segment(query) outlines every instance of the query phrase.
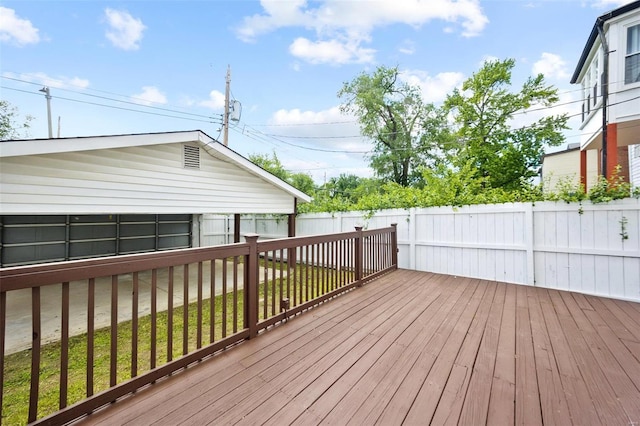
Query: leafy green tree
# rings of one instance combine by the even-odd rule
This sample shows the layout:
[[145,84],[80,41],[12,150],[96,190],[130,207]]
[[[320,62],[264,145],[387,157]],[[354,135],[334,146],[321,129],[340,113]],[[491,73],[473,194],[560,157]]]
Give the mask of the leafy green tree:
[[8,140],[28,137],[28,131],[33,117],[29,115],[25,116],[23,122],[19,124],[19,113],[17,108],[11,105],[8,101],[0,100],[0,140]]
[[249,154],[248,159],[262,168],[301,191],[308,195],[314,195],[316,188],[316,186],[311,176],[304,173],[292,173],[284,168],[284,167],[274,151],[271,155],[265,154]]
[[286,181],[299,190],[308,195],[312,195],[316,192],[316,187],[315,183],[310,175],[303,173],[292,173]]
[[420,90],[400,80],[398,67],[390,68],[381,65],[372,74],[362,73],[350,82],[344,83],[338,95],[342,102],[340,108],[342,112],[355,115],[359,122],[362,135],[374,141],[373,152],[369,157],[370,165],[379,177],[407,187],[421,179],[420,169],[431,162],[433,146],[430,142],[428,128],[443,122],[438,120],[437,110],[434,106],[423,101]]
[[327,191],[329,196],[332,198],[342,198],[351,202],[355,201],[356,197],[356,190],[364,179],[354,174],[341,174],[337,177],[333,177],[323,186],[323,190]]
[[274,151],[271,155],[265,154],[250,154],[248,157],[249,160],[282,180],[287,181],[290,175],[290,174],[284,167],[278,158]]
[[511,121],[515,115],[525,112],[532,107],[541,108],[549,107],[558,101],[557,89],[547,85],[542,74],[528,78],[518,92],[510,92],[512,71],[515,64],[513,58],[500,61],[489,61],[484,63],[483,67],[463,83],[462,90],[456,89],[447,98],[444,104],[443,112],[453,121],[453,130],[444,137],[440,134],[441,146],[446,153],[448,162],[457,168],[461,168],[469,162],[477,169],[479,177],[485,179],[483,187],[503,188],[508,190],[521,188],[524,182],[536,175],[545,146],[558,146],[565,140],[561,131],[567,128],[567,115],[548,115],[527,126],[512,128]]

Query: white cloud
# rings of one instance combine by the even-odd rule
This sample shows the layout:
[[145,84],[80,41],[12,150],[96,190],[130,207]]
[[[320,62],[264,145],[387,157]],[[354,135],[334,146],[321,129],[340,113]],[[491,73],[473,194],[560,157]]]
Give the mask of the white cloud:
[[533,66],[532,71],[534,75],[541,73],[547,78],[553,78],[561,80],[566,80],[569,76],[566,66],[566,62],[558,55],[545,52],[541,54],[541,59],[534,63]]
[[400,78],[404,81],[413,86],[419,87],[422,91],[423,99],[428,102],[438,103],[444,101],[447,95],[455,88],[461,86],[464,80],[464,75],[459,72],[445,72],[432,76],[423,71],[413,70],[405,70],[400,74]]
[[148,106],[154,104],[166,104],[167,100],[166,96],[157,88],[153,86],[142,86],[142,92],[138,94],[134,94],[132,97],[133,101],[139,104]]
[[302,37],[298,38],[290,45],[289,50],[292,55],[313,64],[319,64],[323,63],[334,64],[361,63],[368,63],[373,62],[375,50],[360,47],[358,41],[354,42],[342,42],[338,40],[320,41],[314,42]]
[[40,42],[39,30],[33,26],[29,20],[20,18],[13,9],[2,7],[0,7],[0,41],[5,42],[19,46],[23,46],[29,44],[34,44]]
[[404,40],[400,46],[398,50],[400,51],[398,52],[408,55],[412,55],[416,52],[416,47],[415,43],[411,40]]
[[61,88],[84,89],[90,86],[89,80],[76,77],[67,77],[65,76],[51,77],[46,74],[41,72],[17,74],[8,72],[4,72],[3,76],[14,79],[16,79],[39,84],[53,88]]
[[361,156],[363,152],[369,151],[371,147],[370,143],[360,136],[359,126],[355,117],[341,113],[339,107],[335,106],[326,110],[318,111],[303,111],[297,108],[288,110],[284,109],[277,110],[267,122],[271,125],[261,132],[268,134],[274,134],[286,141],[298,145],[320,149],[341,151],[347,154],[352,153]]
[[372,62],[375,51],[360,46],[365,42],[370,41],[373,30],[380,27],[399,24],[409,25],[417,28],[433,20],[440,20],[447,23],[446,31],[458,31],[465,37],[472,37],[480,34],[489,21],[484,14],[478,0],[432,0],[428,1],[414,0],[378,0],[370,2],[331,0],[309,3],[304,0],[283,1],[279,0],[261,0],[264,13],[246,17],[236,31],[239,38],[244,41],[251,42],[261,35],[285,27],[299,27],[316,32],[317,41],[301,38],[296,39],[290,47],[290,52],[312,63],[329,63]]
[[217,90],[212,90],[209,95],[209,100],[199,102],[198,105],[206,107],[215,110],[220,110],[224,109],[225,101],[225,95]]
[[486,62],[493,62],[501,60],[497,57],[492,55],[487,55],[489,54],[485,55],[484,55],[481,60],[478,64],[478,68],[482,68]]
[[143,33],[146,27],[140,19],[134,18],[126,11],[119,11],[107,8],[105,14],[109,27],[106,33],[106,37],[112,42],[114,46],[126,50],[135,50],[139,49]]
[[381,0],[366,3],[354,1],[324,0],[315,8],[309,7],[305,0],[286,1],[276,0],[262,0],[261,4],[265,13],[246,17],[237,31],[238,36],[245,41],[253,40],[258,36],[282,27],[302,27],[314,29],[318,34],[328,34],[338,30],[349,31],[356,29],[364,33],[369,33],[377,27],[395,24],[404,24],[414,26],[419,26],[435,19],[462,26],[462,35],[468,37],[478,35],[488,23],[488,19],[483,13],[478,0],[431,0],[427,2],[419,0]]

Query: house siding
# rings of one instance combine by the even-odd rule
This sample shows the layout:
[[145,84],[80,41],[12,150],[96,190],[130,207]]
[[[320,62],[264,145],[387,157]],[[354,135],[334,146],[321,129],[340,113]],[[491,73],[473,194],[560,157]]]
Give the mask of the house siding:
[[[558,183],[569,180],[576,184],[580,181],[580,150],[568,151],[550,154],[544,157],[542,168],[542,177],[545,192],[554,192],[558,191]],[[587,189],[592,187],[597,183],[598,173],[598,158],[597,151],[590,149],[587,153]]]
[[629,146],[629,154],[630,180],[631,184],[635,187],[640,187],[640,144]]
[[183,213],[195,214],[212,213],[293,213],[293,197],[257,176],[232,164],[213,157],[200,147],[201,162],[199,170],[184,168],[182,161],[182,143],[167,144],[49,154],[8,157],[0,159],[3,214],[63,214],[142,213],[166,214]]

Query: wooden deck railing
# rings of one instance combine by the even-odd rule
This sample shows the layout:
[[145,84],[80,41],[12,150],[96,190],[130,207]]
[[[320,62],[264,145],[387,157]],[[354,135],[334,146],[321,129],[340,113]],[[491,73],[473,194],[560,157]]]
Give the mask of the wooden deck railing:
[[[257,336],[259,332],[300,312],[397,267],[397,243],[396,226],[388,228],[315,236],[259,241],[257,235],[246,235],[246,242],[232,245],[0,269],[0,413],[13,421],[22,413],[21,423],[58,424],[73,420],[140,388],[243,340]],[[23,403],[15,396],[22,381],[25,395]],[[26,355],[30,358],[21,372],[19,366]],[[39,407],[52,398],[56,406]],[[30,350],[20,351],[20,338]],[[21,329],[29,336],[20,336]],[[46,390],[40,385],[49,383]]]

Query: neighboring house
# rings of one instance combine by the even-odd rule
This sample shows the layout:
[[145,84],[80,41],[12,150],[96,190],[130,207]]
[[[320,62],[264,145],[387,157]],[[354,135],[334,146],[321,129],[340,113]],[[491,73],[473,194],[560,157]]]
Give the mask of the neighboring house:
[[610,177],[618,164],[622,167],[621,173],[627,180],[632,175],[636,179],[640,178],[640,161],[635,157],[637,148],[628,149],[631,145],[640,144],[640,1],[635,1],[605,14],[597,18],[570,82],[582,84],[582,115],[580,153],[580,176],[586,183],[588,173],[587,152],[593,150],[597,152],[600,159],[600,171]]
[[249,213],[295,215],[297,203],[311,201],[308,196],[200,131],[175,132],[129,135],[10,141],[0,141],[0,266],[6,266],[199,246],[200,223],[204,214],[235,214],[239,224],[239,215]]
[[[579,144],[570,144],[565,150],[544,155],[542,161],[542,172],[541,176],[543,184],[543,188],[545,193],[556,192],[559,190],[558,183],[569,183],[576,186],[580,181],[580,148]],[[591,186],[596,183],[598,174],[598,162],[596,150],[587,151],[587,186]]]

